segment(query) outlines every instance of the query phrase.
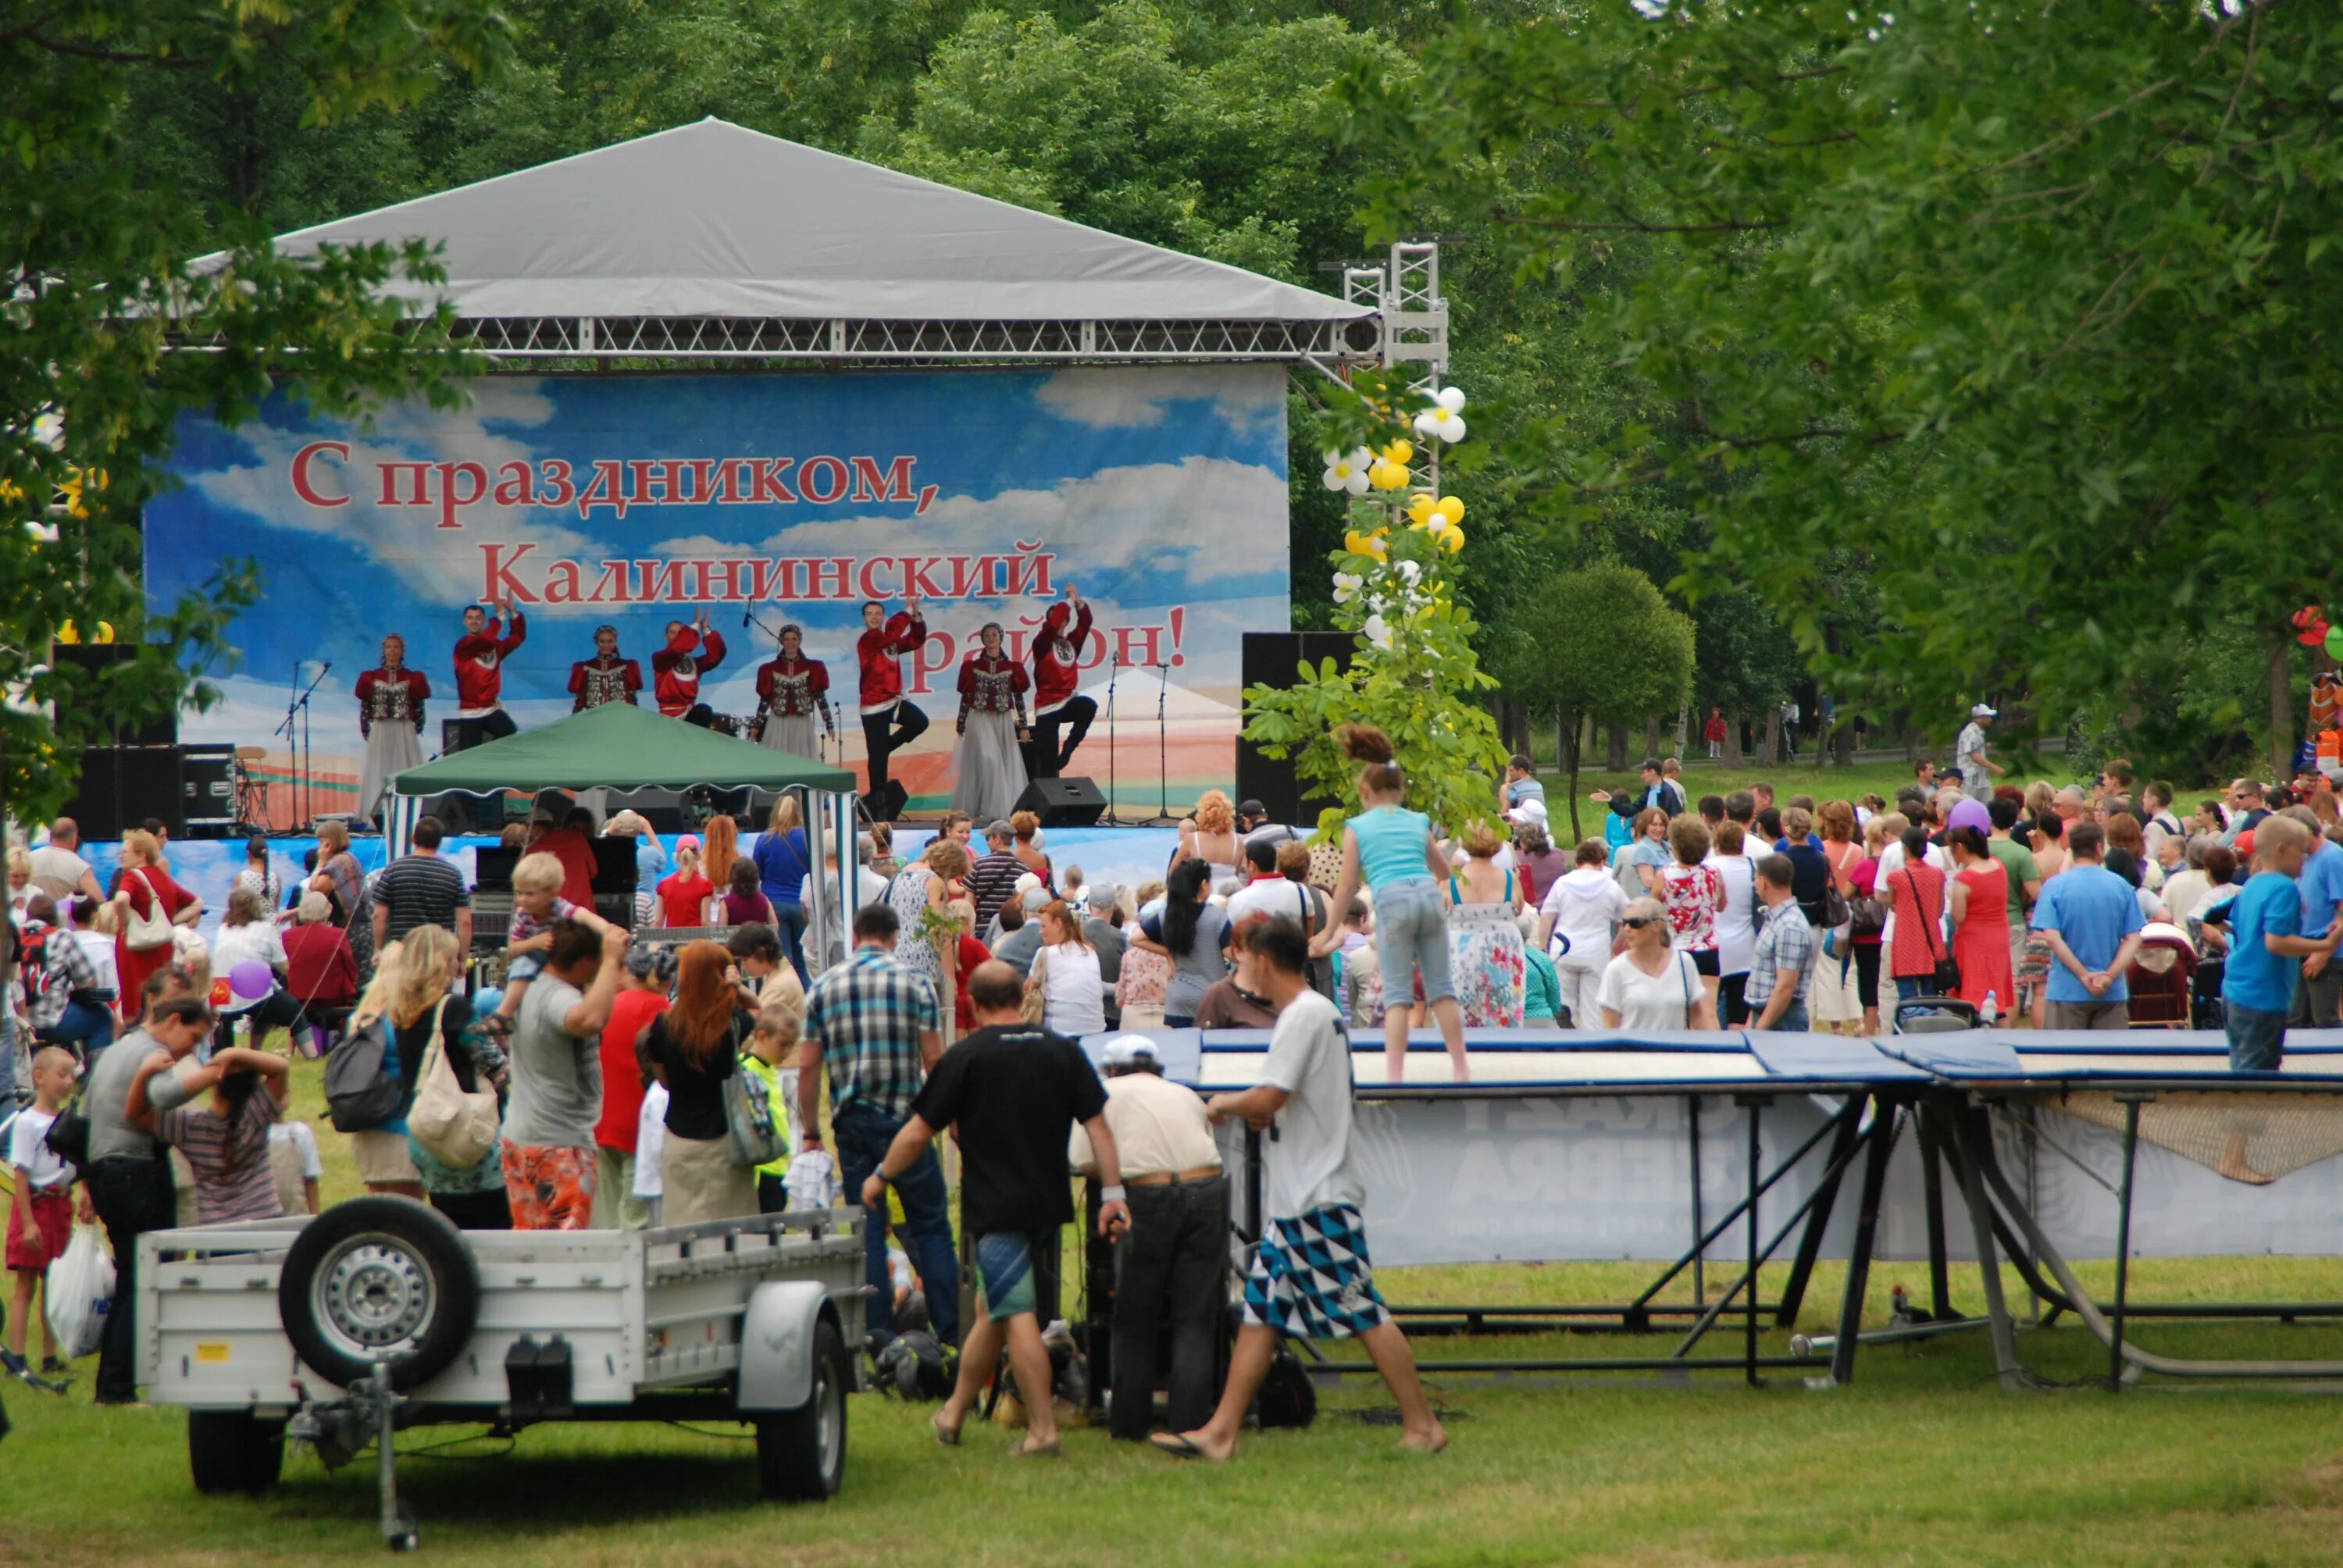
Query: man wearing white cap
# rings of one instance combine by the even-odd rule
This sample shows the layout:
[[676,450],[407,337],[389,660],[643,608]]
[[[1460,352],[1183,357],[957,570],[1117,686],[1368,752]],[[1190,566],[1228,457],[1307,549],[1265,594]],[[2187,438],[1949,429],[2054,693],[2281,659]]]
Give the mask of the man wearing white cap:
[[[1229,1188],[1203,1101],[1192,1091],[1164,1080],[1153,1040],[1131,1033],[1108,1041],[1104,1053],[1107,1126],[1113,1136],[1133,1223],[1116,1243],[1116,1275],[1110,1365],[1112,1382],[1110,1418],[1111,1436],[1124,1441],[1143,1441],[1151,1419],[1161,1326],[1171,1326],[1168,1418],[1172,1431],[1200,1429],[1211,1416],[1214,1401],[1216,1316],[1222,1305]],[[1071,1138],[1070,1162],[1088,1174],[1095,1161],[1086,1132],[1078,1125]]]
[[1991,799],[1994,778],[2002,775],[2006,769],[1990,759],[1985,728],[1997,716],[1997,710],[1980,701],[1972,707],[1969,723],[1961,731],[1956,743],[1955,764],[1962,778],[1965,793],[1969,799],[1983,801]]

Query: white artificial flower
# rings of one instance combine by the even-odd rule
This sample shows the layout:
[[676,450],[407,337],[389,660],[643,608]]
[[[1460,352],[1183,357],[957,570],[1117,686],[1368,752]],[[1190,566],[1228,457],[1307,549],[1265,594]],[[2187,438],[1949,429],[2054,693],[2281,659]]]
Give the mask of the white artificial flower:
[[1364,448],[1357,448],[1348,454],[1330,449],[1321,454],[1326,467],[1321,479],[1327,489],[1353,495],[1363,495],[1369,487],[1368,472],[1374,459]]
[[1420,576],[1420,568],[1416,562],[1403,560],[1397,564],[1396,569],[1407,584],[1413,585]]
[[1363,587],[1364,580],[1360,574],[1338,572],[1333,575],[1333,601],[1338,604],[1346,603],[1355,597]]
[[1386,650],[1391,648],[1393,640],[1391,629],[1381,614],[1377,613],[1370,616],[1362,627],[1362,633],[1373,645]]

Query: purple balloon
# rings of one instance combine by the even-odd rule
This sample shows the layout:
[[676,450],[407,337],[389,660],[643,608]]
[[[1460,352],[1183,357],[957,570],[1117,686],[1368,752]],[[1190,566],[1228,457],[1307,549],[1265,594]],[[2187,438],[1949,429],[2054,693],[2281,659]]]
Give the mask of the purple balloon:
[[1969,799],[1965,799],[1953,807],[1948,819],[1948,825],[1954,828],[1973,827],[1984,833],[1990,835],[1992,825],[1989,809],[1982,802]]
[[271,994],[275,986],[274,973],[264,960],[250,959],[237,963],[229,973],[230,989],[236,997],[246,1000],[258,1000]]

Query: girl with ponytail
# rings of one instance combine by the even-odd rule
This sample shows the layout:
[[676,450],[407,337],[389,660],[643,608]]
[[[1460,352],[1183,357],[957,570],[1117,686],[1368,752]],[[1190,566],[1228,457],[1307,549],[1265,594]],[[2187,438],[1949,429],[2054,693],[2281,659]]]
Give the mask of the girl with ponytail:
[[[1456,1082],[1468,1080],[1462,1019],[1451,980],[1443,888],[1450,868],[1435,844],[1427,816],[1404,809],[1405,779],[1388,736],[1372,726],[1343,725],[1333,737],[1351,759],[1363,764],[1357,781],[1363,810],[1344,825],[1342,869],[1331,908],[1345,910],[1363,880],[1373,895],[1376,942],[1383,979],[1387,1073],[1393,1082],[1404,1081],[1406,1046],[1416,978],[1443,1035]],[[1322,957],[1332,953],[1342,939],[1337,926],[1312,941],[1312,953]]]

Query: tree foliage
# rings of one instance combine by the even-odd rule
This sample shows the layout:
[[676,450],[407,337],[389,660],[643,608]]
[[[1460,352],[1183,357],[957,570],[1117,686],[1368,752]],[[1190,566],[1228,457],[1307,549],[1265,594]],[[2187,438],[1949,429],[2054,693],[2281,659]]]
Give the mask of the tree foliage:
[[1572,834],[1577,837],[1581,737],[1585,721],[1619,726],[1674,709],[1691,695],[1696,633],[1691,618],[1669,604],[1645,574],[1624,563],[1602,562],[1541,579],[1520,614],[1498,674],[1512,695],[1533,711],[1557,717],[1564,742]]
[[[1402,94],[1363,77],[1358,93],[1398,139],[1373,203],[1381,228],[1405,228],[1428,197],[1489,227],[1528,285],[1568,292],[1624,249],[1653,259],[1585,315],[1578,344],[1671,417],[1608,429],[1524,422],[1515,434],[1550,455],[1541,495],[1562,516],[1584,516],[1624,491],[1659,487],[1695,508],[1705,530],[1684,588],[1745,582],[1780,617],[1825,678],[1887,670],[1911,707],[1949,711],[1976,694],[2022,698],[2052,729],[2094,700],[2127,706],[2172,684],[2177,651],[2227,621],[2269,627],[2335,587],[2326,520],[2338,473],[2338,251],[2343,14],[2292,0],[2230,7],[2101,0],[2046,8],[2009,0],[1883,10],[1812,0],[1770,6],[1594,6],[1560,25],[1465,25],[1424,51],[1422,80]],[[1865,635],[1832,646],[1821,579],[1851,550],[1878,602]],[[1497,177],[1532,148],[1568,147],[1575,176],[1527,191]]]
[[[146,612],[138,567],[137,508],[162,485],[178,417],[194,410],[234,425],[283,382],[317,406],[347,411],[394,393],[454,400],[462,367],[438,319],[413,320],[370,292],[397,266],[428,276],[431,259],[421,246],[330,249],[302,262],[273,255],[265,226],[237,208],[212,208],[138,177],[130,103],[153,77],[202,78],[226,94],[279,99],[320,129],[353,114],[411,101],[445,68],[495,69],[508,49],[501,18],[473,0],[344,0],[334,5],[222,5],[200,0],[63,0],[0,27],[0,70],[11,85],[0,110],[0,235],[8,294],[0,317],[0,797],[19,816],[50,810],[70,792],[81,746],[101,725],[168,710],[186,684],[180,663],[218,657],[224,619],[254,591],[247,570],[226,562],[211,588],[156,616]],[[70,620],[91,635],[103,621],[139,649],[136,664],[98,681],[49,663],[52,640]]]

